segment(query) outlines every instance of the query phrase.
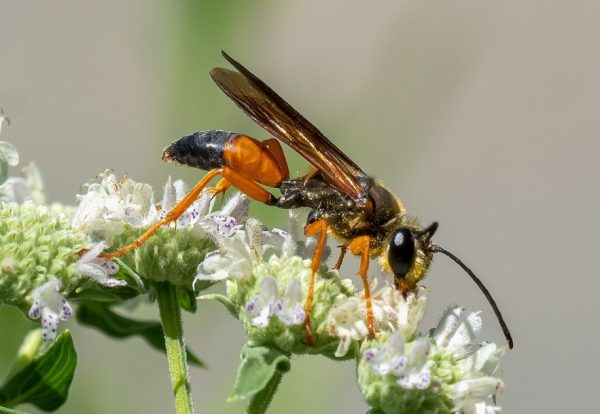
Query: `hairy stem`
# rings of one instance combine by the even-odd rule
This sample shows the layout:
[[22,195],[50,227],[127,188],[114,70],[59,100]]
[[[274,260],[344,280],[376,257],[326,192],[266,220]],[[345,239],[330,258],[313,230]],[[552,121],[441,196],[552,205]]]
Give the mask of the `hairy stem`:
[[155,283],[157,299],[159,307],[161,321],[164,333],[167,356],[172,384],[176,410],[176,414],[193,414],[193,407],[191,390],[183,332],[181,312],[177,299],[175,286],[167,282]]
[[273,398],[275,393],[277,390],[282,379],[283,373],[277,370],[273,376],[263,390],[252,396],[247,409],[246,414],[261,414],[265,413]]

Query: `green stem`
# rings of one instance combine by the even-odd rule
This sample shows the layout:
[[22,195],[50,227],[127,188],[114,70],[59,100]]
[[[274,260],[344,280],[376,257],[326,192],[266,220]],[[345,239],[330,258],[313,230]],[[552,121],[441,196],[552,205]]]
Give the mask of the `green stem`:
[[193,414],[193,406],[184,339],[181,312],[177,298],[175,286],[167,282],[156,283],[155,286],[161,321],[163,328],[167,355],[176,409],[176,414]]
[[252,396],[247,409],[246,414],[261,414],[265,413],[272,400],[274,395],[277,390],[282,379],[283,373],[277,369],[275,373],[264,388],[259,392]]

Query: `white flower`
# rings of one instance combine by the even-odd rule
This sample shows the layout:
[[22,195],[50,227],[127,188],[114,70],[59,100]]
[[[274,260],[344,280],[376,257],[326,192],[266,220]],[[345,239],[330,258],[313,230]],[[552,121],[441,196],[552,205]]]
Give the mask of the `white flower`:
[[198,273],[194,282],[203,280],[218,281],[226,279],[238,280],[252,276],[253,265],[261,260],[267,250],[281,246],[286,237],[277,231],[273,232],[266,231],[258,220],[251,218],[247,220],[244,231],[237,224],[227,231],[229,225],[221,221],[221,215],[211,216],[212,224],[203,220],[201,225],[206,228],[211,227],[210,231],[218,246],[219,250],[208,253],[203,261],[198,267]]
[[99,256],[107,246],[105,242],[100,242],[93,247],[88,251],[82,255],[76,264],[76,271],[81,275],[95,280],[102,285],[109,287],[123,286],[127,285],[126,281],[113,278],[112,276],[117,273],[119,269],[118,265],[113,262]]
[[216,240],[220,249],[207,254],[203,262],[198,265],[198,273],[193,283],[204,280],[214,281],[218,281],[226,279],[231,279],[235,280],[249,277],[252,273],[252,264],[254,260],[253,253],[248,244],[246,233],[241,230],[237,230],[232,235],[222,237]]
[[284,325],[297,325],[302,323],[305,318],[305,313],[302,304],[302,285],[300,280],[293,278],[288,283],[283,298],[279,300],[276,306],[276,314]]
[[[182,180],[178,180],[173,183],[170,176],[169,176],[165,185],[163,194],[162,203],[158,212],[158,219],[163,219],[166,215],[186,193],[184,182]],[[200,198],[190,205],[182,215],[174,222],[170,224],[177,228],[193,227],[200,217],[200,201],[210,197],[209,191],[206,191],[201,194]]]
[[[405,299],[393,286],[387,286],[372,294],[371,302],[376,329],[383,329],[401,332],[404,340],[410,340],[416,331],[417,326],[423,315],[427,299],[427,290],[421,286],[414,292],[410,292]],[[328,330],[331,335],[339,337],[340,341],[335,355],[339,357],[346,355],[352,340],[362,340],[369,334],[366,323],[367,315],[364,293],[344,300],[331,307],[328,317]]]
[[46,341],[50,341],[54,340],[57,334],[58,324],[60,320],[65,321],[71,318],[73,313],[72,308],[61,293],[62,283],[58,280],[52,280],[36,288],[32,293],[32,304],[29,311],[29,317],[33,319],[41,318],[42,332],[42,338]]
[[17,202],[15,203],[21,204],[27,201],[31,201],[37,205],[43,205],[45,202],[45,196],[43,190],[43,183],[40,171],[35,164],[32,162],[22,169],[26,177],[9,177],[0,187],[0,201]]
[[399,332],[393,332],[389,337],[384,346],[366,349],[363,353],[363,358],[374,372],[381,377],[390,374],[396,377],[396,382],[402,387],[406,389],[425,389],[429,387],[431,383],[431,373],[427,361],[430,349],[430,341],[426,338],[420,338],[411,343],[409,351],[405,353],[405,346],[402,336]]
[[126,224],[135,227],[145,227],[156,220],[157,213],[153,203],[153,192],[150,185],[136,182],[126,177],[120,180],[112,173],[107,170],[104,174],[99,175],[102,179],[100,183],[87,184],[87,193],[83,195],[78,195],[79,205],[72,219],[72,226],[86,232],[99,234],[102,239],[109,240],[122,233]]
[[262,282],[260,293],[259,295],[246,304],[245,308],[247,313],[252,317],[252,324],[259,327],[266,327],[270,321],[270,317],[275,314],[275,306],[278,299],[278,290],[277,283],[273,277],[265,277]]
[[449,394],[454,401],[456,407],[466,413],[493,413],[501,410],[498,406],[489,404],[489,399],[503,388],[503,382],[498,378],[492,376],[499,366],[500,357],[505,353],[507,347],[499,347],[493,343],[474,343],[481,330],[482,322],[478,312],[471,312],[465,315],[464,308],[454,307],[447,310],[437,327],[432,333],[432,337],[437,347],[446,349],[454,354],[458,359],[458,364],[463,374],[460,381],[450,386]]
[[352,340],[360,340],[364,338],[368,335],[368,329],[366,323],[366,311],[363,299],[356,297],[351,297],[333,306],[329,312],[327,322],[330,335],[339,337],[339,343],[334,356],[340,357],[344,356],[348,351]]
[[304,311],[301,304],[301,282],[297,279],[291,279],[287,284],[285,293],[281,299],[279,296],[279,290],[277,282],[274,278],[268,276],[263,279],[259,295],[248,302],[245,307],[246,312],[252,317],[252,324],[259,327],[264,327],[268,326],[271,316],[277,316],[284,325],[296,325],[300,324],[304,321],[305,317]]

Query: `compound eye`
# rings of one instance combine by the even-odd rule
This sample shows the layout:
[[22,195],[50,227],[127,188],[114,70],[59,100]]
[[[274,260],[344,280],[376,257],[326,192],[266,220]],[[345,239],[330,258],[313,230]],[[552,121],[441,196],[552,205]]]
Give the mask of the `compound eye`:
[[404,277],[409,271],[412,265],[415,255],[416,246],[415,245],[415,239],[411,230],[407,228],[399,228],[394,234],[390,241],[388,252],[388,262],[396,277]]

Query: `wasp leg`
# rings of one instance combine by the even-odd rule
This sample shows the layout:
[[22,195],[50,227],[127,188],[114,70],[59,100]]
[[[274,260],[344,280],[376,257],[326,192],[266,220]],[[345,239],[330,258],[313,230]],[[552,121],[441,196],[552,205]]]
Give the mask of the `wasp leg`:
[[162,226],[178,219],[197,198],[212,178],[222,173],[222,169],[214,169],[208,172],[183,199],[180,200],[165,216],[165,217],[157,222],[152,226],[136,240],[128,245],[121,248],[113,252],[107,253],[102,255],[105,259],[109,259],[121,256],[140,246]]
[[268,204],[273,204],[277,199],[253,181],[236,172],[227,166],[222,168],[214,169],[207,173],[186,196],[182,199],[167,213],[165,217],[157,222],[153,225],[135,241],[113,252],[107,253],[101,256],[107,259],[121,256],[140,246],[162,226],[170,223],[178,219],[199,196],[202,191],[214,176],[220,175],[226,179],[231,184],[250,197],[258,201]]
[[231,184],[227,179],[223,178],[216,183],[216,185],[209,190],[213,195],[213,197],[219,194],[224,194],[231,186]]
[[369,333],[371,337],[375,334],[373,309],[372,308],[370,288],[369,281],[367,276],[369,263],[369,253],[371,240],[371,236],[363,235],[365,236],[360,236],[353,239],[348,246],[348,249],[355,255],[361,255],[361,262],[359,274],[363,282],[367,316],[367,325]]
[[305,307],[305,317],[304,326],[306,343],[309,345],[314,345],[314,338],[311,325],[311,314],[314,289],[314,285],[316,273],[320,265],[326,241],[327,233],[327,222],[321,219],[313,222],[307,225],[304,232],[306,236],[310,237],[319,235],[319,237],[313,256],[311,264],[311,274]]
[[336,263],[334,267],[335,270],[339,270],[342,264],[344,258],[347,252],[348,248],[348,246],[347,245],[338,246],[340,247],[340,254]]
[[221,173],[222,176],[233,186],[253,199],[269,205],[275,204],[278,199],[255,182],[234,170],[234,169],[227,167],[223,167]]

